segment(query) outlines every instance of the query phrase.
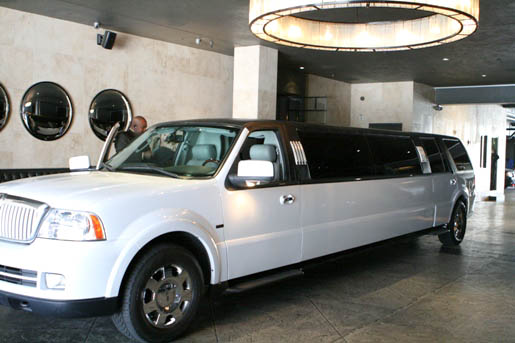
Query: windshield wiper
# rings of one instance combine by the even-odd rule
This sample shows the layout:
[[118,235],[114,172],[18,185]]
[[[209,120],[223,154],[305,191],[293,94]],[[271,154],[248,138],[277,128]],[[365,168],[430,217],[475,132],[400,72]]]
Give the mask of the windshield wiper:
[[123,166],[116,169],[119,171],[124,170],[145,171],[150,171],[157,172],[164,175],[176,178],[180,178],[181,177],[177,174],[170,172],[167,171],[160,168],[159,168],[146,165],[144,166]]
[[109,171],[115,171],[115,168],[110,165],[107,163],[103,163],[101,167],[107,169]]

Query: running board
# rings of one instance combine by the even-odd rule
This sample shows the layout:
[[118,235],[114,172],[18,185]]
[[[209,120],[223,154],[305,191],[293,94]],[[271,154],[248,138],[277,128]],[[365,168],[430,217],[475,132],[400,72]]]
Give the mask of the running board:
[[305,273],[300,269],[293,270],[289,270],[275,274],[267,276],[253,280],[243,282],[232,286],[226,289],[225,292],[230,294],[239,293],[262,286],[268,284],[273,283],[287,279],[303,275]]

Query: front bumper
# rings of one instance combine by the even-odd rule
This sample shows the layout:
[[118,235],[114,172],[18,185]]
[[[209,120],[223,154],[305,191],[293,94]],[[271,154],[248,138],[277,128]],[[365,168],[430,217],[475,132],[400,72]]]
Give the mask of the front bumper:
[[[44,300],[58,301],[80,301],[86,299],[101,299],[115,297],[119,294],[110,294],[107,290],[109,279],[119,252],[119,247],[111,242],[106,241],[98,242],[71,242],[43,239],[37,239],[32,243],[27,245],[0,241],[0,292],[19,296]],[[48,287],[45,278],[47,273],[63,275],[65,279],[65,289],[53,289]]]
[[64,318],[72,318],[91,317],[109,315],[116,312],[118,304],[118,298],[103,298],[76,300],[61,301],[35,298],[31,297],[8,293],[0,290],[0,305],[8,306],[14,309],[45,315]]

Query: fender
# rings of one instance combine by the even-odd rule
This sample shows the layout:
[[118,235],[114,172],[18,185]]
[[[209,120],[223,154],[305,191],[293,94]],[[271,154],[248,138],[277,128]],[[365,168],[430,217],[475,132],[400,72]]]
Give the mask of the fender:
[[139,218],[135,221],[125,230],[123,235],[116,243],[123,247],[111,271],[106,289],[106,297],[114,297],[118,296],[123,278],[130,264],[141,249],[150,242],[160,236],[173,232],[183,232],[188,233],[196,237],[202,244],[207,253],[209,259],[211,270],[211,284],[219,283],[221,279],[223,262],[225,259],[225,243],[219,233],[203,218],[199,215],[187,209],[158,209]]
[[467,208],[467,217],[469,214],[469,204],[470,198],[468,189],[463,181],[459,181],[459,186],[458,188],[453,195],[452,200],[452,205],[450,209],[450,211],[448,215],[447,222],[450,222],[453,211],[459,198],[463,197],[465,200],[465,204]]

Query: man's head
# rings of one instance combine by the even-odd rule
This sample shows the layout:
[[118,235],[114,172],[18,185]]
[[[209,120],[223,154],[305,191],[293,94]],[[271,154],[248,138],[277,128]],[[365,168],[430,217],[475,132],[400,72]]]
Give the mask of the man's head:
[[145,131],[147,127],[147,123],[145,118],[141,116],[136,116],[133,120],[131,124],[131,128],[134,133],[139,136],[141,134]]

